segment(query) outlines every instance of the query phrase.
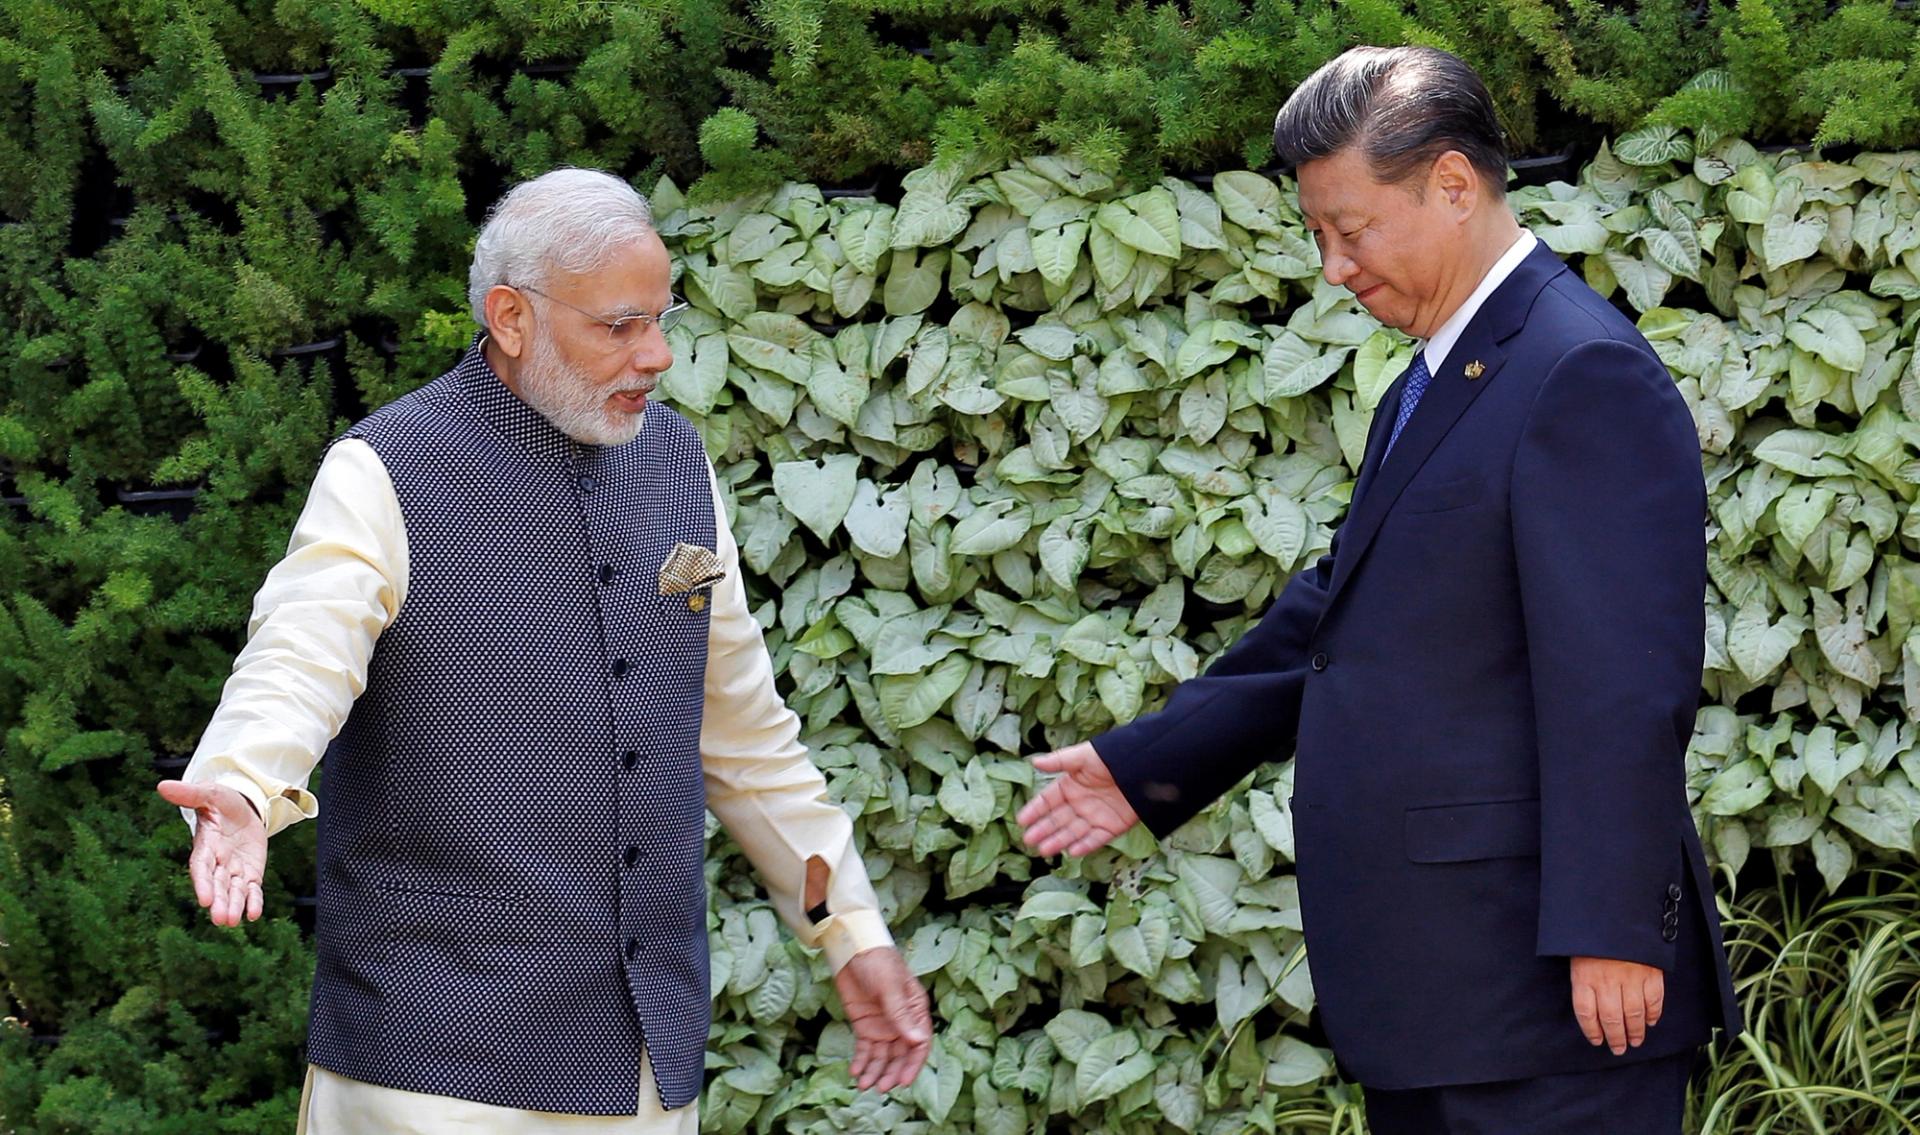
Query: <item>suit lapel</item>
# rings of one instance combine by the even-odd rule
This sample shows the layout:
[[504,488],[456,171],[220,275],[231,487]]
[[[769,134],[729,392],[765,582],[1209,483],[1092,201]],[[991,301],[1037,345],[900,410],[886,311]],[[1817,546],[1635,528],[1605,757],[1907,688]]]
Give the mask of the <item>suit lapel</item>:
[[[1566,267],[1541,243],[1489,297],[1470,322],[1431,383],[1390,453],[1378,455],[1391,431],[1381,428],[1382,410],[1398,406],[1398,394],[1407,380],[1404,374],[1376,409],[1376,418],[1350,510],[1342,527],[1341,546],[1326,602],[1329,608],[1367,551],[1387,514],[1419,469],[1484,389],[1492,383],[1509,355],[1503,344],[1524,326],[1526,314],[1547,282]],[[1478,375],[1470,380],[1465,373],[1470,364],[1477,364]]]

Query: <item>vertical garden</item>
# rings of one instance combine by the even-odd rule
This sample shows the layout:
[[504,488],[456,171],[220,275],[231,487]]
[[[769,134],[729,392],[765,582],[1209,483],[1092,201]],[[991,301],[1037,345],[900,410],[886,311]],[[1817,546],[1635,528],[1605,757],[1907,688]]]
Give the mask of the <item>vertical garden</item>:
[[1708,1132],[1912,1132],[1920,1104],[1920,911],[1915,865],[1920,769],[1920,20],[1903,2],[1314,0],[687,0],[0,0],[0,1133],[291,1131],[301,1078],[313,903],[311,825],[275,838],[263,921],[232,931],[209,926],[185,880],[186,829],[151,787],[186,764],[241,641],[253,590],[282,549],[324,444],[350,421],[447,369],[471,336],[464,279],[475,224],[506,185],[564,163],[615,170],[650,195],[689,300],[663,393],[699,424],[720,474],[781,686],[860,841],[905,955],[933,994],[939,1036],[927,1071],[891,1099],[854,1093],[823,962],[792,943],[723,832],[711,839],[715,1020],[702,1125],[711,1132],[1359,1131],[1358,1090],[1338,1082],[1317,1027],[1293,879],[1288,762],[1277,760],[1163,844],[1139,831],[1085,862],[1030,859],[1008,818],[1034,787],[1024,757],[1148,710],[1238,636],[1341,522],[1370,414],[1412,349],[1325,282],[1267,138],[1273,112],[1300,78],[1350,44],[1424,42],[1456,49],[1488,78],[1514,147],[1520,219],[1640,323],[1694,411],[1710,496],[1707,664],[1687,780],[1718,877],[1751,1032],[1697,1074],[1692,1124]]

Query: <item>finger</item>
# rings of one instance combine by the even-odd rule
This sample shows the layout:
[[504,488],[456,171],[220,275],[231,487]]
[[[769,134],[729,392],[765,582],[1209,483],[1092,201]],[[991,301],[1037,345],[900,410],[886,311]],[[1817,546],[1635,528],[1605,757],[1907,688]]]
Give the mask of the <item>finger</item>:
[[1042,855],[1050,856],[1060,853],[1086,834],[1090,826],[1087,821],[1076,813],[1070,816],[1062,823],[1039,845],[1038,849]]
[[1060,772],[1070,767],[1073,762],[1061,752],[1052,752],[1035,756],[1030,759],[1030,763],[1039,771],[1051,773]]
[[229,889],[228,884],[229,873],[224,863],[216,860],[211,875],[210,885],[212,900],[209,910],[212,921],[217,925],[226,925],[225,917],[226,897]]
[[[900,980],[883,983],[881,991],[882,1006],[897,1035],[909,1043],[917,1044],[929,1038],[930,1030],[925,1007],[910,996]],[[905,982],[918,986],[901,966],[900,977]]]
[[1050,800],[1042,797],[1036,799],[1023,809],[1018,818],[1023,827],[1023,839],[1031,846],[1036,846],[1056,829],[1072,812],[1060,800]]
[[857,1086],[864,1086],[864,1081],[872,1055],[872,1042],[856,1034],[856,1047],[849,1065],[849,1075]]
[[1644,1042],[1646,1033],[1646,1009],[1643,991],[1638,987],[1629,984],[1622,988],[1622,1001],[1626,1039],[1629,1047],[1639,1048]]
[[1664,1009],[1664,976],[1660,971],[1656,971],[1643,982],[1643,994],[1646,1004],[1646,1024],[1649,1029],[1656,1026],[1663,1015]]
[[1024,826],[1029,826],[1063,810],[1070,810],[1071,806],[1066,799],[1064,782],[1056,781],[1041,791],[1021,809],[1015,818]]
[[178,806],[193,809],[209,807],[211,794],[206,786],[174,779],[157,782],[156,791],[164,799]]
[[232,925],[239,926],[244,921],[248,905],[250,884],[242,872],[237,870],[232,873],[228,907]]
[[249,921],[257,921],[262,917],[264,903],[263,888],[258,880],[248,881],[247,888],[246,916]]
[[886,1092],[904,1086],[912,1079],[908,1069],[912,1066],[912,1055],[917,1046],[903,1042],[895,1042],[889,1046],[888,1061],[884,1071],[879,1080],[879,1091]]
[[1626,1033],[1621,988],[1617,982],[1610,981],[1596,990],[1599,1022],[1609,1048],[1616,1056],[1626,1052]]
[[910,1046],[899,1062],[898,1086],[906,1086],[912,1083],[924,1066],[930,1052],[930,1041]]
[[887,1065],[890,1058],[890,1042],[882,1041],[873,1041],[869,1047],[869,1057],[862,1074],[856,1082],[860,1090],[872,1090],[883,1081]]
[[1038,823],[1024,833],[1023,838],[1033,852],[1040,855],[1047,855],[1053,853],[1047,848],[1058,838],[1060,833],[1073,818],[1073,814],[1066,809],[1048,814]]
[[1603,1042],[1604,1037],[1598,1022],[1597,999],[1592,986],[1585,984],[1575,984],[1573,991],[1573,1006],[1577,1022],[1583,1034],[1591,1045],[1598,1046]]
[[1115,835],[1105,829],[1090,826],[1090,830],[1074,842],[1068,849],[1069,854],[1076,857],[1084,857],[1106,846]]
[[213,878],[216,856],[212,846],[214,835],[212,829],[207,826],[207,816],[203,813],[200,818],[202,826],[198,832],[188,862],[190,879],[194,887],[196,900],[202,908],[210,908],[214,899]]

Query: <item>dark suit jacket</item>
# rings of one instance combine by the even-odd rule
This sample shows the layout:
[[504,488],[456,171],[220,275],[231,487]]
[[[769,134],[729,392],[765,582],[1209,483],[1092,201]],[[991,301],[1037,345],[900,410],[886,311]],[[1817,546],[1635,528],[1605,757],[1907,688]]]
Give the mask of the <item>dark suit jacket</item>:
[[[1166,708],[1093,740],[1130,802],[1157,835],[1174,829],[1261,763],[1296,753],[1293,814],[1302,915],[1319,1007],[1336,1056],[1362,1084],[1392,1089],[1504,1080],[1592,1069],[1697,1047],[1716,1025],[1739,1029],[1706,866],[1684,793],[1684,752],[1694,724],[1703,658],[1706,500],[1694,423],[1668,372],[1634,327],[1541,245],[1492,294],[1451,351],[1390,455],[1382,460],[1398,385],[1375,417],[1351,510],[1328,555],[1290,581],[1262,619],[1203,676],[1178,687]],[[1570,1007],[1569,956],[1631,959],[1666,971],[1667,1014],[1641,1047],[1620,1058],[1585,1042]]]

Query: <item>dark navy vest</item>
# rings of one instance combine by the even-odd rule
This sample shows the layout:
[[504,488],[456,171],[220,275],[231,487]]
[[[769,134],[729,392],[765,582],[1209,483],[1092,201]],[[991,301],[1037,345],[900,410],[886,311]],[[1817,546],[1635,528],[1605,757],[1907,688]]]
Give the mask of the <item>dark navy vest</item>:
[[659,595],[658,570],[677,542],[716,547],[709,471],[698,433],[670,408],[651,404],[638,439],[606,449],[573,443],[506,389],[474,348],[451,373],[369,416],[343,435],[370,443],[391,476],[405,523],[410,567],[404,605],[373,651],[367,687],[326,757],[318,837],[318,961],[310,1013],[310,1061],[358,1081],[524,1109],[595,1115],[634,1114],[644,1042],[667,1107],[685,1106],[699,1093],[710,1014],[704,858],[704,795],[699,744],[710,611],[686,594]]

